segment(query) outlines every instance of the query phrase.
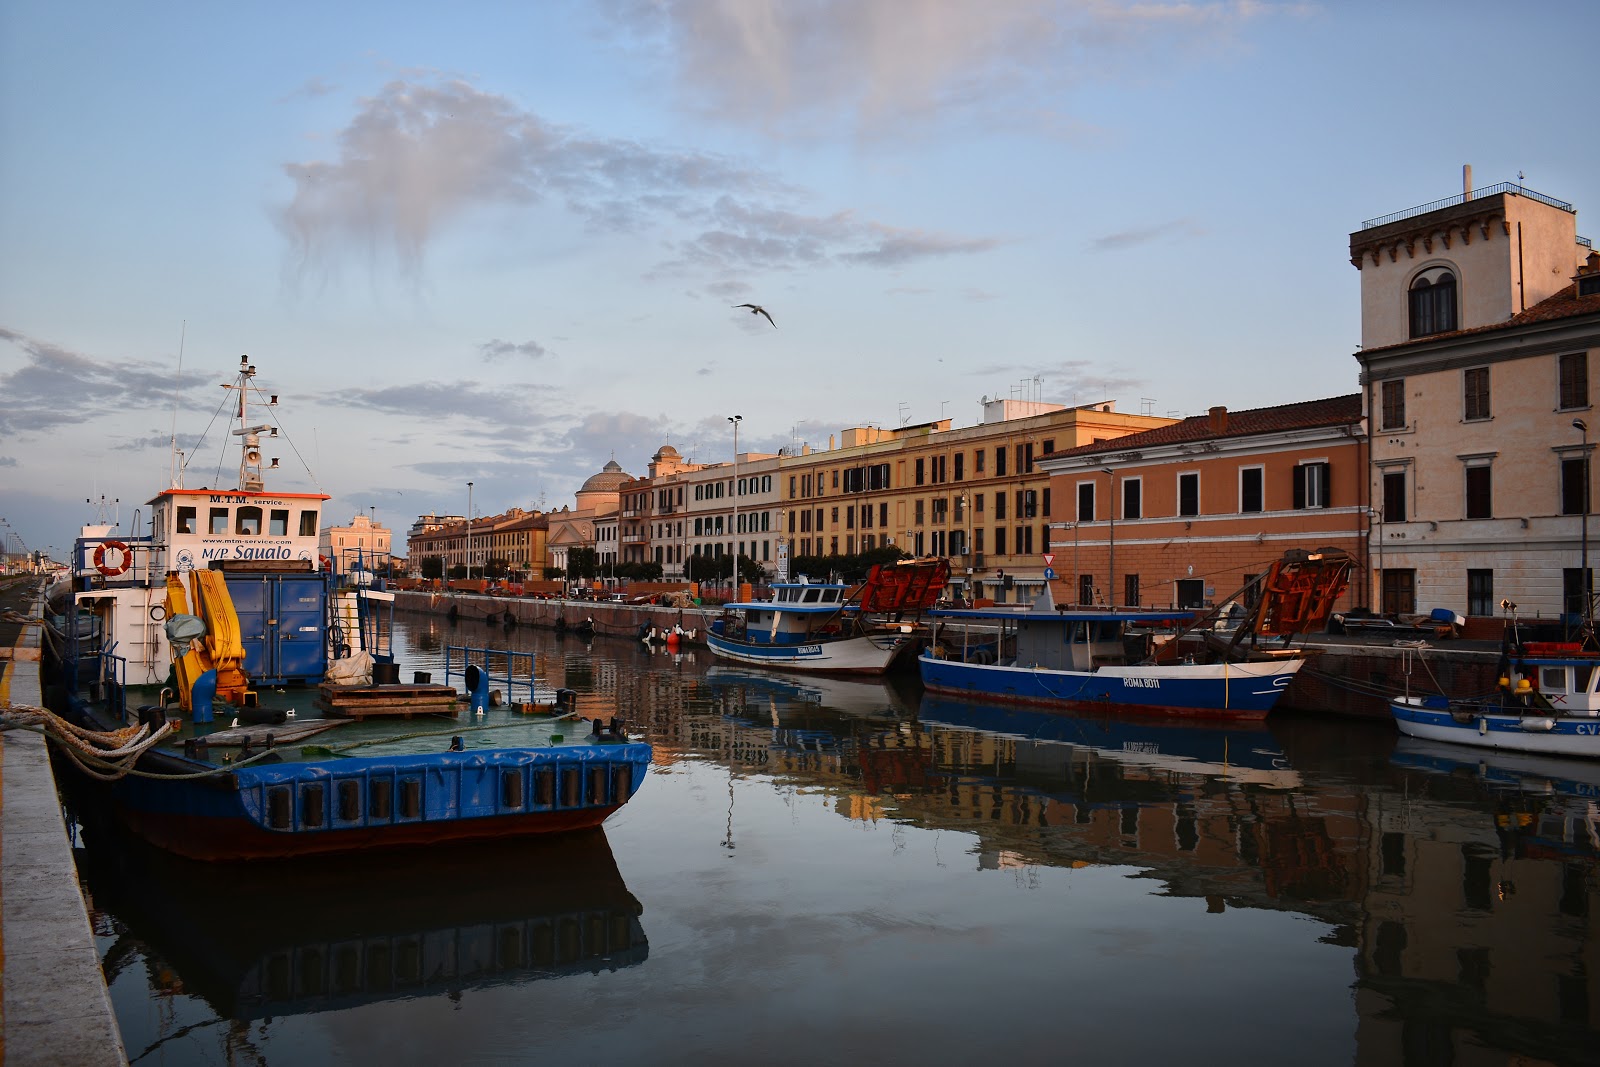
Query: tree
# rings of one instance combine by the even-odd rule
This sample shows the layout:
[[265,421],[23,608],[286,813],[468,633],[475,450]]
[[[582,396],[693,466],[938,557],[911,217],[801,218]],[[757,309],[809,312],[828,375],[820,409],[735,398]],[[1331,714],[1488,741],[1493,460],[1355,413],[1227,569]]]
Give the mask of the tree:
[[505,577],[509,571],[509,565],[506,559],[499,557],[491,557],[485,560],[483,567],[483,577],[496,579]]
[[591,579],[595,577],[598,569],[598,552],[593,548],[571,548],[568,553],[568,565],[567,572],[571,577],[581,579]]
[[444,562],[441,556],[425,556],[421,561],[421,574],[423,578],[432,579],[441,579],[444,574]]

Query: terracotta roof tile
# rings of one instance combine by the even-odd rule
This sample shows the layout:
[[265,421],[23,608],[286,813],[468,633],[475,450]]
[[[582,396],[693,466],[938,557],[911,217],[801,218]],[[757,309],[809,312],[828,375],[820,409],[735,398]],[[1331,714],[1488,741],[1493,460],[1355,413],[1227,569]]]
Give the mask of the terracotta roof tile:
[[1235,438],[1261,434],[1354,424],[1362,418],[1362,394],[1356,393],[1336,397],[1241,411],[1227,411],[1225,427],[1219,432],[1215,427],[1210,413],[1188,417],[1176,423],[1135,434],[1055,452],[1052,457],[1089,455],[1190,442]]

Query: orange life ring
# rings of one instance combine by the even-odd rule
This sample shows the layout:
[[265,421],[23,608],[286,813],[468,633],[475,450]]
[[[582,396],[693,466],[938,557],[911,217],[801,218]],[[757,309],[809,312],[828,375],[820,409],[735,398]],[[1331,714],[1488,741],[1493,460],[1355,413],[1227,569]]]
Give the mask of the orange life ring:
[[[131,565],[133,557],[130,548],[124,543],[117,540],[109,540],[98,545],[94,551],[92,561],[96,569],[105,577],[116,577],[126,572]],[[108,566],[105,560],[108,548],[120,553],[120,563],[116,566]]]

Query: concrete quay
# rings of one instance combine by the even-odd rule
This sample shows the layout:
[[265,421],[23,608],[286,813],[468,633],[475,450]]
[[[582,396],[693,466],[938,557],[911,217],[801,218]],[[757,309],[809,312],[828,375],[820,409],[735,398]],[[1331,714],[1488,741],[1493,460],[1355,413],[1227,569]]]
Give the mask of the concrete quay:
[[[127,1064],[127,1058],[98,957],[44,738],[40,734],[21,729],[0,733],[0,1014],[0,1063],[87,1066]],[[0,706],[20,705],[43,706],[38,679],[39,627],[16,623],[13,616],[0,630]],[[43,607],[37,580],[30,578],[0,587],[0,607],[36,618]]]

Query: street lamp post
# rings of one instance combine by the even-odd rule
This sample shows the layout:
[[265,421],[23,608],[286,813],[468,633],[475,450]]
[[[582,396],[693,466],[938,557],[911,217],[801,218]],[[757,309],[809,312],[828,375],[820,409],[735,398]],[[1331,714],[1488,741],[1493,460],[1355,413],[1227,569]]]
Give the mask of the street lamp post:
[[1102,469],[1102,473],[1108,474],[1110,481],[1110,488],[1108,504],[1109,532],[1108,589],[1108,601],[1111,606],[1115,607],[1115,523],[1116,502],[1115,497],[1116,484],[1114,471],[1110,469]]
[[729,531],[733,548],[732,559],[732,579],[730,589],[731,596],[736,597],[738,589],[738,533],[737,529],[738,509],[738,435],[739,425],[742,420],[742,415],[735,415],[727,418],[733,429],[733,478],[731,486],[733,501],[732,527]]
[[466,529],[465,552],[465,576],[468,581],[471,576],[471,544],[473,509],[472,500],[473,482],[468,480],[469,502]]
[[1587,440],[1587,424],[1582,418],[1574,418],[1570,424],[1581,432],[1583,447],[1583,481],[1581,527],[1581,586],[1583,593],[1583,613],[1581,625],[1587,627],[1591,614],[1592,602],[1592,585],[1589,572],[1587,534],[1588,518],[1590,510],[1590,461]]

